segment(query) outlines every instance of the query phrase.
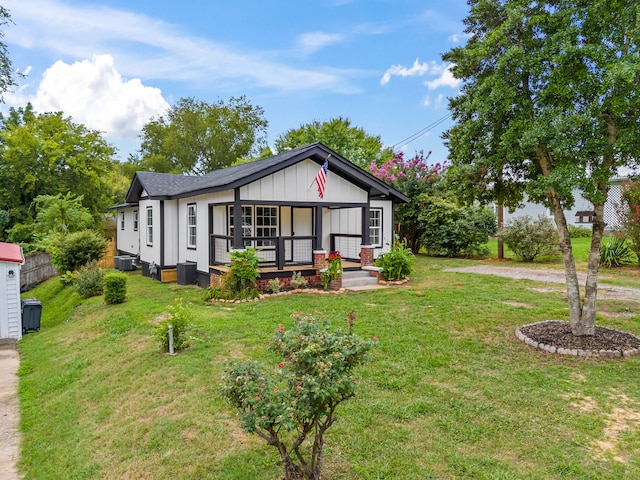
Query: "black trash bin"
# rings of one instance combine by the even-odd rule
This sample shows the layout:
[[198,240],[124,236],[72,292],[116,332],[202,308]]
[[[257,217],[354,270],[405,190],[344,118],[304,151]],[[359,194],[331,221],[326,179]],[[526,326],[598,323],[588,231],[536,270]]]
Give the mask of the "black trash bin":
[[22,328],[23,334],[32,331],[39,331],[40,329],[42,307],[42,303],[36,299],[23,299],[21,303],[22,307]]

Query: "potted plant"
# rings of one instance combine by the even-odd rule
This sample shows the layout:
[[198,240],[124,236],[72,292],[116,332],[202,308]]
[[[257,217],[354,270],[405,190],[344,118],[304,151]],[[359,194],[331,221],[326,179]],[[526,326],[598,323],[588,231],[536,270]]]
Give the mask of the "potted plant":
[[341,288],[341,282],[343,270],[342,261],[342,257],[339,251],[331,251],[328,256],[326,264],[326,267],[320,270],[322,286],[325,290],[328,289],[337,290]]

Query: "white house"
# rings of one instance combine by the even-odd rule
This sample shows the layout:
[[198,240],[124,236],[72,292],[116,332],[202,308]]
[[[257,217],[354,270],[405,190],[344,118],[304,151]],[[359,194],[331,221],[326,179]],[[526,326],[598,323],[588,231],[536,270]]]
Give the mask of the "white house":
[[20,273],[21,265],[24,264],[24,258],[21,247],[15,244],[0,242],[0,342],[7,339],[16,340],[20,339],[22,335],[21,300],[20,299]]
[[[294,271],[302,271],[305,276],[317,275],[320,259],[330,250],[339,250],[344,258],[358,266],[371,264],[376,256],[387,249],[393,239],[394,205],[410,199],[319,142],[263,159],[214,171],[201,176],[190,176],[137,171],[133,179],[124,204],[114,207],[117,211],[117,247],[119,254],[139,257],[143,275],[165,280],[178,277],[179,283],[197,283],[202,286],[210,285],[211,277],[219,274],[230,259],[230,249],[255,248],[260,250],[262,277],[284,277]],[[328,158],[324,196],[320,197],[314,180],[320,168]]]
[[[592,203],[583,197],[579,190],[574,190],[573,193],[575,200],[574,206],[570,209],[564,211],[565,217],[569,225],[591,228],[593,220],[593,207]],[[604,209],[604,220],[606,225],[605,229],[610,230],[618,226],[618,220],[616,212],[617,206],[621,202],[622,189],[624,184],[629,181],[629,177],[615,177],[610,180],[610,187]],[[513,218],[527,215],[535,218],[540,215],[552,217],[551,210],[543,205],[530,202],[525,202],[523,206],[510,212],[505,208],[504,215],[504,222],[506,223]]]

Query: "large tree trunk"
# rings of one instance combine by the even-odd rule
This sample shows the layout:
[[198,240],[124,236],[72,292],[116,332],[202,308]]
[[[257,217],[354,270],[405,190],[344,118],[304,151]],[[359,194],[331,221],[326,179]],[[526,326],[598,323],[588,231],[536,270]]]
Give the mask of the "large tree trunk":
[[592,237],[588,261],[588,267],[584,301],[583,305],[582,314],[579,324],[575,326],[572,323],[572,330],[575,335],[594,335],[595,331],[595,323],[597,292],[598,276],[600,261],[600,248],[605,225],[604,220],[604,204],[593,205],[595,213],[593,222],[592,233]]
[[559,237],[559,245],[562,255],[565,273],[566,285],[571,327],[573,335],[588,335],[588,333],[580,333],[583,331],[581,326],[583,315],[579,284],[567,223],[561,203],[555,192],[551,191],[548,196],[554,217]]

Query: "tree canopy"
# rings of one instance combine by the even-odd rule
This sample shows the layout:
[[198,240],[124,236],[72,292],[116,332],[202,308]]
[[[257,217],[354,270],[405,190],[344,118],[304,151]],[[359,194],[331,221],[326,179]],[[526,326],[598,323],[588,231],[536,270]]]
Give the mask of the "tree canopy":
[[368,134],[361,128],[352,126],[349,119],[340,117],[324,122],[315,121],[287,131],[278,137],[275,142],[276,151],[282,151],[299,147],[316,142],[321,142],[345,158],[366,169],[373,163],[378,164],[391,158],[393,154],[391,149],[383,146],[380,136],[373,136]]
[[70,192],[82,198],[82,204],[96,220],[101,219],[106,209],[116,201],[115,186],[119,184],[117,162],[113,159],[114,149],[102,137],[100,133],[74,123],[60,113],[35,114],[30,104],[26,108],[12,109],[6,118],[0,117],[0,209],[9,212],[11,226],[17,223],[31,223],[34,219],[33,201],[40,195],[66,195]]
[[[0,101],[3,101],[3,93],[8,91],[12,87],[16,85],[14,77],[15,73],[13,69],[11,61],[8,54],[8,50],[6,44],[2,41],[0,41]],[[0,6],[0,39],[4,38],[4,27],[10,23],[11,23],[10,13],[4,6]]]
[[[638,118],[640,73],[640,54],[639,5],[622,0],[553,0],[549,1],[509,0],[469,0],[470,14],[465,20],[468,43],[447,53],[442,58],[455,64],[454,75],[464,82],[460,94],[449,102],[455,124],[444,135],[450,149],[451,171],[460,188],[469,198],[496,199],[508,206],[516,206],[524,197],[547,204],[553,213],[558,229],[567,279],[567,290],[572,329],[575,335],[593,335],[595,327],[595,306],[600,243],[604,228],[603,212],[611,177],[616,175],[619,167],[637,165],[640,142],[640,122]],[[575,187],[594,205],[595,215],[584,303],[581,298],[566,220],[562,209],[572,206]]]
[[261,107],[252,105],[245,96],[231,97],[227,103],[220,99],[213,104],[191,98],[183,98],[164,115],[150,121],[143,128],[141,139],[140,158],[132,160],[138,169],[167,173],[202,174],[231,165],[240,159],[259,154],[261,150],[266,144],[266,131],[268,124]]

